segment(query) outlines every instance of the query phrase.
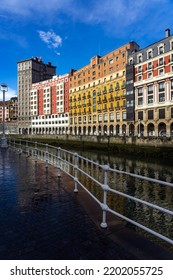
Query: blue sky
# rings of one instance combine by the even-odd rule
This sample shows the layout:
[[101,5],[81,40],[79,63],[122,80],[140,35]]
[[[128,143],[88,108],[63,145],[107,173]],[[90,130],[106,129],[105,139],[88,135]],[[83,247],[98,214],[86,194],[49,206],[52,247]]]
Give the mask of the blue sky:
[[90,58],[98,54],[103,55],[132,40],[136,41],[142,48],[165,37],[165,29],[170,28],[173,34],[173,0],[2,0],[0,6],[0,82],[4,82],[8,84],[9,90],[6,96],[6,100],[17,94],[17,62],[26,59],[36,56],[41,57],[45,63],[52,62],[53,66],[57,66],[57,74],[64,74],[70,71],[71,68],[78,69],[90,62]]

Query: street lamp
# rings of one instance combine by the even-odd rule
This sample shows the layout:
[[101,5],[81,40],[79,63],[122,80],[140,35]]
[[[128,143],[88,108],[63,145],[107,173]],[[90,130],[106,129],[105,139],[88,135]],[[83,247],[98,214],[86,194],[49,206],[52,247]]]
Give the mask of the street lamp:
[[9,91],[8,90],[8,88],[6,84],[4,83],[2,83],[1,86],[1,90],[3,93],[3,114],[2,118],[3,116],[2,121],[2,134],[1,141],[1,145],[0,147],[3,148],[7,148],[8,146],[5,134],[5,92]]

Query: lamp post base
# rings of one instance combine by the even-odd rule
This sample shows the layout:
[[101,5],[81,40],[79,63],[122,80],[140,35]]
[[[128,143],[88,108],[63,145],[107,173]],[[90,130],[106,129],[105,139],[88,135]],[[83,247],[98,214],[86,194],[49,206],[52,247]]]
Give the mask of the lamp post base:
[[2,135],[0,147],[3,148],[8,148],[8,146],[6,138],[3,136]]

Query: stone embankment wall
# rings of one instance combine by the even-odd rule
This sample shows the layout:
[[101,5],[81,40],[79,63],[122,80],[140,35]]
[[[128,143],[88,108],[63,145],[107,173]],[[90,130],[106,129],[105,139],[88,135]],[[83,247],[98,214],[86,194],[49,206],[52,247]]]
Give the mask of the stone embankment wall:
[[82,141],[90,143],[102,144],[124,144],[144,146],[161,147],[172,147],[173,149],[173,138],[160,137],[150,138],[140,137],[142,138],[134,137],[117,137],[111,136],[113,137],[107,136],[87,136],[83,135],[79,136],[69,135],[19,135],[16,137],[21,138],[25,138],[33,139],[34,141],[38,139],[46,139],[50,141],[50,140],[69,141],[75,142],[77,141],[81,142]]

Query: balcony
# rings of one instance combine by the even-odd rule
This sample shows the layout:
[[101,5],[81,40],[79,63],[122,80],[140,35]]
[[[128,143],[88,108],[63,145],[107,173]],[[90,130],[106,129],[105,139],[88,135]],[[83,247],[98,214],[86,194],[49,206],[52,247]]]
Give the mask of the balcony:
[[98,99],[97,104],[101,104],[102,102],[101,98],[99,98],[99,101]]
[[105,97],[102,101],[103,103],[107,103],[107,99]]
[[120,98],[119,94],[118,96],[115,96],[115,100],[119,100]]
[[112,101],[114,101],[114,97],[112,96],[111,95],[109,99],[110,103]]

